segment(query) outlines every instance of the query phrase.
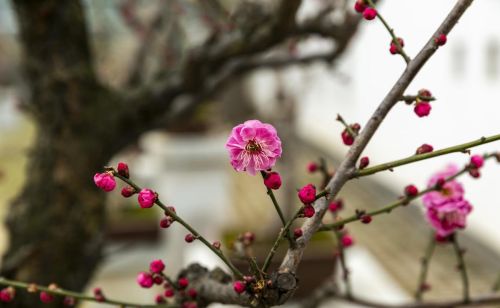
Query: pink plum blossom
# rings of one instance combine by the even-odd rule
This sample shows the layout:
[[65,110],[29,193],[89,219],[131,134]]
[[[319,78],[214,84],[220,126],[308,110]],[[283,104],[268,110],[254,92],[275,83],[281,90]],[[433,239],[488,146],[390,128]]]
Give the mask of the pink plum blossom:
[[140,272],[137,277],[136,280],[139,285],[144,288],[150,288],[152,287],[154,282],[151,274],[144,272]]
[[114,178],[110,173],[105,172],[103,173],[96,173],[93,178],[96,185],[96,186],[105,191],[108,192],[112,191],[116,186],[116,182]]
[[276,130],[272,125],[261,122],[257,120],[249,120],[233,128],[225,146],[229,153],[231,164],[236,171],[245,171],[254,176],[257,171],[261,171],[269,169],[275,165],[277,159],[281,156],[282,152],[281,141],[277,134]]
[[435,174],[428,182],[428,187],[435,187],[437,183],[441,188],[437,191],[430,192],[424,195],[423,202],[427,210],[426,215],[427,220],[435,230],[437,235],[442,237],[446,237],[452,234],[457,229],[465,228],[467,215],[472,211],[472,207],[467,200],[463,199],[464,193],[463,186],[455,180],[449,181],[441,185],[444,179],[454,175],[459,171],[457,167],[453,165],[449,165],[446,169]]
[[143,189],[139,192],[138,197],[138,201],[142,209],[143,208],[148,208],[152,207],[157,197],[156,193],[150,189]]

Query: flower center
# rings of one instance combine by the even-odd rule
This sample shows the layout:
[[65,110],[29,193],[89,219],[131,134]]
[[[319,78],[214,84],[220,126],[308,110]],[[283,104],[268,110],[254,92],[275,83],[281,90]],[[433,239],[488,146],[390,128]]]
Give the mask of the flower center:
[[249,140],[245,148],[246,151],[253,153],[258,153],[262,150],[260,145],[254,140]]
[[442,195],[447,197],[452,196],[453,192],[452,189],[448,188],[442,188],[441,193]]

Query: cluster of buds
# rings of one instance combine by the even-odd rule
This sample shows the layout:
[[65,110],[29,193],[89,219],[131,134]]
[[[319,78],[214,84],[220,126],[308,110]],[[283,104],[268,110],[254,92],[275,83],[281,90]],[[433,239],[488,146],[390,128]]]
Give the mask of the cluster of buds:
[[307,184],[298,191],[298,196],[300,200],[304,205],[302,212],[303,216],[308,218],[313,217],[315,213],[315,209],[314,208],[311,204],[316,200],[316,187],[312,184]]
[[[398,44],[393,40],[391,41],[389,50],[392,55],[400,54],[403,51],[400,49],[404,47],[404,41],[403,39],[398,37],[397,40],[397,42]],[[399,47],[398,45],[399,44]]]
[[359,132],[361,128],[360,124],[356,123],[349,125],[350,130],[346,128],[342,131],[341,136],[344,144],[348,146],[352,145],[356,136]]
[[432,100],[432,94],[429,90],[425,89],[420,89],[422,90],[419,90],[415,100],[414,113],[419,117],[424,117],[429,115],[432,108],[430,104],[430,100]]
[[469,165],[468,166],[468,171],[470,175],[474,178],[479,178],[480,176],[480,174],[479,169],[483,167],[484,163],[484,159],[483,156],[479,155],[475,155],[471,156]]
[[355,11],[363,15],[363,18],[367,20],[372,20],[377,16],[377,12],[375,8],[371,7],[367,1],[363,0],[356,0],[354,7]]

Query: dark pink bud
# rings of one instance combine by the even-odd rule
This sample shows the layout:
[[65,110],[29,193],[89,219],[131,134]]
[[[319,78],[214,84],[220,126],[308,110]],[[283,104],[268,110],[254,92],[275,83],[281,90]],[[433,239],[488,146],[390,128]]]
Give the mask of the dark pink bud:
[[296,239],[302,236],[303,234],[303,232],[301,228],[298,228],[294,229],[294,238]]
[[432,108],[430,104],[430,103],[423,101],[421,102],[419,102],[415,105],[414,110],[415,114],[419,117],[424,117],[429,115]]
[[127,164],[122,162],[119,162],[117,166],[117,170],[118,174],[124,177],[125,178],[129,178],[129,169]]
[[189,285],[189,281],[186,277],[182,277],[178,279],[178,285],[180,289],[184,289]]
[[[394,55],[399,53],[400,51],[397,45],[396,45],[392,40],[390,46],[389,52]],[[401,47],[404,47],[404,42],[402,38],[398,38],[398,43],[399,43]]]
[[98,294],[102,294],[102,289],[98,287],[97,287],[93,289],[93,294],[96,295]]
[[74,297],[68,296],[66,296],[63,300],[63,305],[66,306],[71,307],[76,305],[76,301]]
[[282,183],[281,178],[278,172],[271,172],[266,174],[264,181],[265,186],[270,189],[276,190],[280,188]]
[[147,189],[145,188],[140,191],[138,195],[138,201],[142,209],[143,208],[149,208],[153,206],[157,199],[157,194],[153,191],[151,189]]
[[341,243],[344,248],[346,248],[352,246],[354,244],[354,240],[353,240],[352,236],[348,235],[349,234],[344,234],[341,239]]
[[417,148],[416,152],[417,156],[418,154],[422,154],[429,153],[433,151],[433,149],[432,145],[426,144],[424,144]]
[[478,169],[482,167],[484,164],[484,160],[482,156],[480,155],[472,155],[470,159],[470,164],[476,168]]
[[54,300],[54,296],[51,294],[45,291],[41,291],[43,292],[40,292],[40,298],[41,302],[45,303],[49,303],[53,301]]
[[445,45],[447,41],[447,36],[444,34],[439,34],[435,39],[435,41],[436,45],[441,46]]
[[162,276],[157,275],[153,277],[153,280],[154,284],[159,285],[161,285],[162,284],[164,280]]
[[361,222],[365,224],[369,224],[372,220],[372,216],[368,215],[363,215],[361,218]]
[[185,241],[188,243],[190,243],[194,241],[195,240],[195,236],[192,234],[187,234],[185,237]]
[[425,101],[430,98],[432,97],[432,93],[427,89],[420,89],[418,92],[418,97],[423,100]]
[[356,0],[354,7],[355,11],[359,13],[363,13],[366,10],[367,6],[363,1],[364,0],[358,0],[357,2]]
[[102,294],[95,294],[94,297],[95,298],[97,302],[104,302],[105,300],[105,296]]
[[430,290],[431,289],[431,285],[427,283],[423,282],[425,283],[422,283],[420,287],[421,291],[424,291],[425,292]]
[[156,259],[158,260],[153,260],[150,264],[150,271],[154,273],[161,273],[165,268],[165,266],[162,260],[160,259]]
[[94,176],[94,182],[96,186],[105,191],[108,192],[112,191],[116,186],[116,182],[114,178],[110,173],[105,172],[103,173],[96,173]]
[[409,185],[405,187],[404,191],[406,196],[411,197],[415,197],[418,193],[418,188],[414,185]]
[[307,165],[307,169],[309,173],[313,173],[317,171],[319,167],[315,162],[311,162]]
[[315,210],[313,206],[309,204],[308,204],[304,207],[303,212],[304,217],[310,218],[314,216],[315,212]]
[[129,186],[125,186],[127,187],[123,187],[121,191],[121,195],[126,198],[131,197],[134,193],[135,195],[136,191],[133,187]]
[[363,14],[363,17],[367,20],[372,20],[377,16],[377,12],[376,9],[369,7],[365,9],[362,14]]
[[329,208],[328,208],[330,212],[336,212],[337,210],[341,210],[343,207],[343,203],[342,199],[336,199],[329,204]]
[[174,289],[172,288],[167,288],[166,290],[165,288],[164,295],[165,297],[170,298],[174,296],[175,294]]
[[312,184],[307,184],[299,190],[298,195],[298,196],[302,203],[307,204],[314,202],[316,198],[316,189],[314,185]]
[[469,169],[468,171],[471,176],[471,177],[475,178],[479,178],[480,176],[480,174],[479,169],[475,168],[471,168],[473,169]]
[[350,135],[348,131],[345,128],[341,135],[343,143],[348,146],[352,145],[354,142],[354,137]]
[[192,298],[196,298],[197,296],[197,292],[194,288],[190,288],[187,292],[188,296]]
[[360,159],[359,165],[359,169],[363,169],[367,167],[369,164],[369,158],[366,156]]
[[184,302],[181,307],[184,308],[196,308],[198,307],[196,302]]
[[139,273],[136,279],[137,282],[141,287],[146,288],[151,288],[153,285],[153,279],[151,274],[144,272],[140,272],[142,273]]
[[435,185],[437,189],[442,189],[442,188],[444,185],[446,181],[445,179],[441,177],[442,178],[440,178],[437,180]]
[[8,287],[3,289],[0,291],[0,302],[3,302],[8,303],[12,301],[14,299],[15,291],[12,287]]
[[171,225],[172,219],[171,217],[165,217],[160,220],[160,227],[163,228],[167,228]]
[[246,288],[246,286],[244,282],[240,281],[236,281],[234,282],[233,283],[233,289],[234,289],[236,293],[240,294],[244,292]]
[[165,301],[164,297],[160,294],[158,294],[157,296],[156,294],[155,301],[157,304],[161,304],[165,303]]

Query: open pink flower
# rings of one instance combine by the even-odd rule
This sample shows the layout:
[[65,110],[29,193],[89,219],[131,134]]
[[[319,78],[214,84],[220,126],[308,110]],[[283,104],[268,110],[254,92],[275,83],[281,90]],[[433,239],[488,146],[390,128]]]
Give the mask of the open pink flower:
[[[463,199],[464,191],[463,186],[454,179],[443,184],[440,190],[430,192],[424,195],[423,202],[427,210],[426,215],[427,220],[436,231],[437,236],[446,237],[453,233],[457,229],[465,228],[467,215],[472,211],[472,207],[467,200]],[[456,174],[459,169],[453,165],[449,165],[445,170],[437,173],[429,180],[428,187],[435,187],[437,183],[442,183],[444,179]]]
[[249,120],[233,128],[225,146],[229,153],[231,161],[231,164],[236,171],[245,171],[254,176],[257,171],[266,170],[274,166],[277,158],[281,156],[282,150],[281,145],[281,141],[277,134],[276,130],[272,125],[261,122],[257,120]]

